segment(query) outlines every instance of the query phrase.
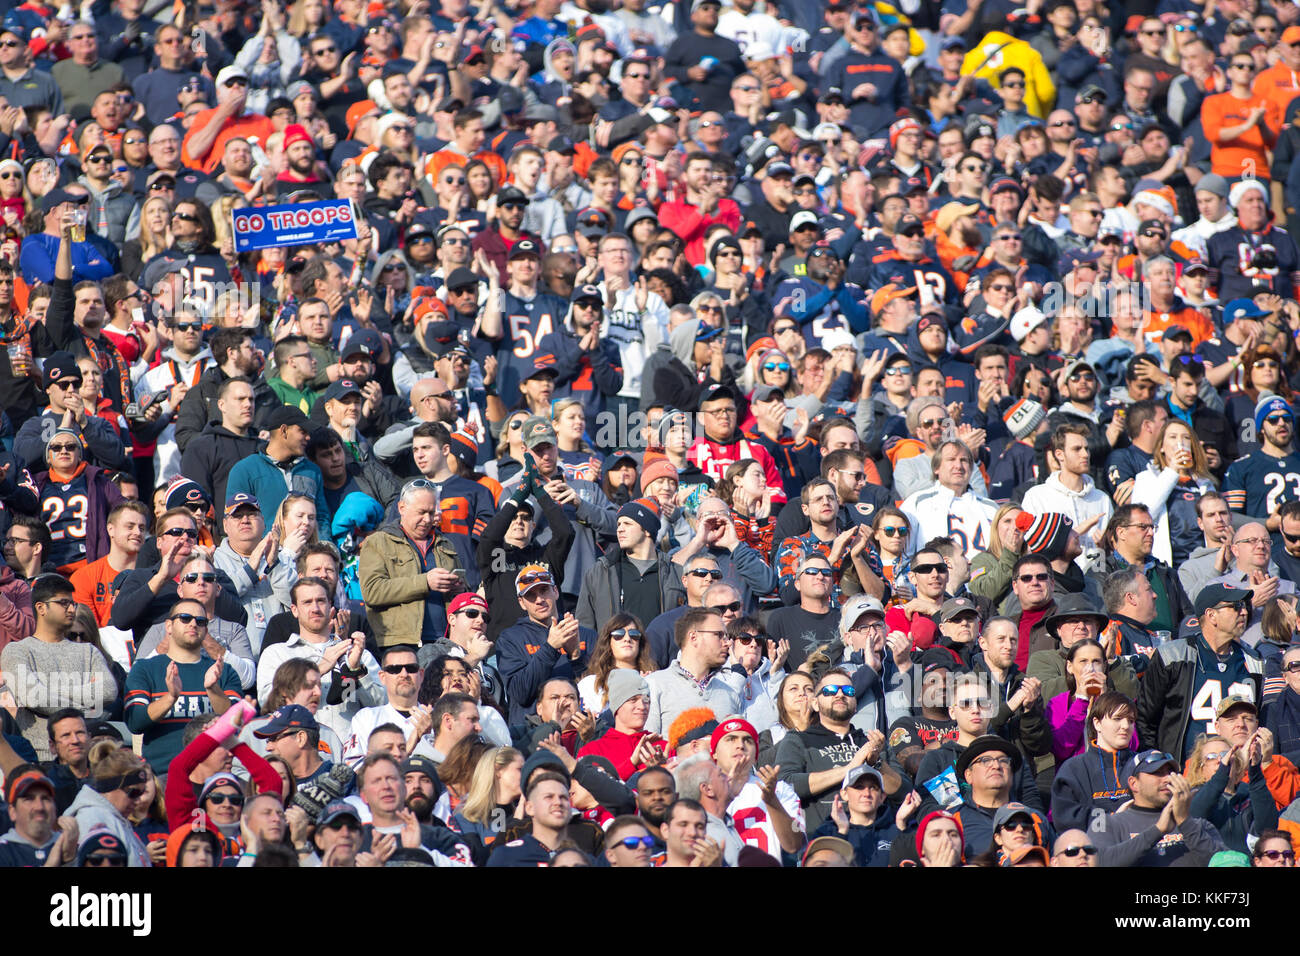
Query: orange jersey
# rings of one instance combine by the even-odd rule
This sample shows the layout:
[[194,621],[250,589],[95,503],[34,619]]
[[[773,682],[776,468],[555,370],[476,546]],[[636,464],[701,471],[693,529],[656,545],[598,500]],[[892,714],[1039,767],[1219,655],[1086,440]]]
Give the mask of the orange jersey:
[[221,162],[226,142],[233,138],[255,137],[263,147],[274,129],[269,118],[254,114],[226,120],[214,139],[210,148],[203,156],[195,157],[191,151],[191,144],[196,130],[203,129],[220,107],[198,112],[189,131],[182,141],[182,161],[184,165],[199,169],[210,175]]
[[[1276,119],[1284,119],[1287,106],[1293,98],[1300,94],[1300,71],[1292,70],[1286,67],[1282,62],[1278,62],[1258,74],[1252,88],[1254,94],[1274,104],[1276,108]],[[1280,133],[1280,126],[1276,126],[1272,128],[1275,135]],[[1275,117],[1270,113],[1266,118],[1271,124]]]
[[1149,310],[1144,313],[1143,335],[1150,341],[1159,341],[1167,329],[1176,325],[1186,328],[1192,335],[1194,348],[1214,337],[1216,332],[1212,323],[1199,310],[1187,305],[1180,300],[1176,300],[1172,311],[1164,312]]
[[[1269,172],[1268,153],[1276,138],[1273,130],[1280,129],[1283,117],[1275,102],[1258,95],[1241,100],[1228,92],[1207,97],[1203,102],[1201,116],[1204,133],[1211,146],[1212,172],[1232,180],[1245,176],[1266,177]],[[1266,128],[1256,124],[1239,136],[1226,142],[1219,142],[1220,131],[1227,128],[1238,127],[1247,121],[1252,110],[1261,106],[1265,108]]]
[[74,586],[74,598],[91,609],[99,626],[108,626],[114,597],[113,582],[121,571],[110,566],[106,555],[91,563],[86,564],[72,574],[69,580]]

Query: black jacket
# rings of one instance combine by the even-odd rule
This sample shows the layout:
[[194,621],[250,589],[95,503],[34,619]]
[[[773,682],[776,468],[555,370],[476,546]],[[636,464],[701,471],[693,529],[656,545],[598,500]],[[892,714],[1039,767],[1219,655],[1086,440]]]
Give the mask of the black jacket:
[[544,545],[533,542],[522,548],[514,548],[505,543],[504,537],[518,510],[518,504],[511,498],[502,498],[497,513],[480,537],[476,555],[483,577],[484,594],[491,610],[487,634],[494,642],[501,632],[524,615],[516,593],[515,578],[520,568],[529,563],[542,563],[550,567],[558,587],[563,583],[564,565],[576,532],[560,506],[543,491],[536,495],[548,525],[552,530],[551,539]]
[[720,379],[715,380],[710,374],[701,383],[696,372],[689,368],[678,357],[674,356],[655,369],[650,389],[656,403],[662,404],[688,412],[698,412],[700,398],[711,385],[720,384],[735,388],[735,379],[730,367],[724,363]]
[[228,430],[219,422],[208,422],[197,437],[185,447],[181,462],[181,473],[199,485],[221,513],[224,508],[226,497],[225,492],[229,473],[238,462],[258,452],[263,444],[256,434],[240,435]]
[[[1163,643],[1152,656],[1141,681],[1137,701],[1137,731],[1143,746],[1158,748],[1181,759],[1190,717],[1196,672],[1201,666],[1199,648],[1186,638]],[[1262,659],[1249,647],[1239,644],[1254,686],[1254,700],[1261,700],[1264,668]]]
[[[1018,712],[1013,712],[1006,703],[1020,688],[1027,676],[1012,662],[1005,682],[999,685],[999,709],[990,722],[990,731],[1017,745],[1024,755],[1031,757],[1051,752],[1052,736],[1051,729],[1046,719],[1044,699],[1041,695],[1031,706]],[[972,668],[987,675],[991,685],[996,682],[981,653],[974,653],[972,657]]]
[[807,829],[811,832],[830,816],[833,801],[839,790],[838,785],[814,793],[809,787],[810,774],[847,765],[867,742],[867,732],[852,727],[842,738],[815,720],[805,732],[793,731],[785,735],[777,745],[776,761],[780,769],[780,779],[791,785],[799,796],[805,811]]
[[[220,387],[229,377],[217,365],[203,371],[197,385],[189,391],[178,409],[175,422],[175,431],[178,448],[184,453],[191,440],[202,434],[208,422],[221,422],[221,415],[216,403]],[[251,382],[254,392],[254,412],[253,431],[258,431],[265,426],[265,421],[271,412],[283,403],[266,382],[264,376],[259,376]]]

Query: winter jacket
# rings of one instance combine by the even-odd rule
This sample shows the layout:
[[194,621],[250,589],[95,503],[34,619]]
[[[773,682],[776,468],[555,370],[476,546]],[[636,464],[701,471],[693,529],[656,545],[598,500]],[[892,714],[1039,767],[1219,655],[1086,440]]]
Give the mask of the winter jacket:
[[888,867],[893,841],[899,837],[892,806],[885,804],[878,810],[876,818],[871,825],[850,824],[846,833],[841,834],[834,820],[827,817],[810,836],[810,840],[823,836],[839,837],[849,842],[854,847],[856,862],[859,867]]
[[[940,742],[939,747],[925,751],[916,774],[916,790],[923,800],[916,813],[921,818],[935,810],[942,809],[935,786],[927,786],[927,782],[940,780],[951,769],[955,775],[955,764],[966,748],[955,739],[947,739]],[[1019,770],[1012,775],[1011,798],[1041,812],[1046,812],[1038,788],[1035,783],[1031,762],[1022,760]],[[956,780],[962,800],[969,798],[969,788],[964,780]]]
[[[197,385],[190,389],[177,412],[175,423],[177,444],[183,453],[191,441],[204,431],[208,423],[221,421],[221,415],[217,405],[218,392],[222,384],[229,378],[218,365],[204,370]],[[283,404],[267,383],[264,376],[259,375],[251,384],[254,392],[254,418],[251,431],[255,433],[265,427],[265,420],[273,410]],[[187,471],[183,471],[187,476],[194,477]]]
[[120,183],[110,179],[108,186],[101,192],[97,191],[85,175],[76,180],[78,184],[86,188],[89,193],[89,201],[87,205],[87,224],[99,235],[119,245],[129,239],[136,238],[139,233],[140,206],[132,193],[126,192]]
[[291,590],[298,579],[295,563],[279,558],[271,568],[263,573],[249,565],[248,560],[235,552],[227,537],[213,553],[214,566],[225,572],[234,584],[236,597],[245,608],[248,616],[246,631],[255,657],[260,651],[263,636],[270,619],[277,614],[289,609],[292,603]]
[[[110,469],[131,471],[131,459],[121,438],[111,424],[104,418],[88,414],[80,427],[85,460],[92,465]],[[45,467],[45,446],[61,425],[62,415],[47,409],[39,415],[26,420],[13,440],[13,450],[34,473]]]
[[1263,830],[1277,828],[1279,820],[1278,807],[1269,791],[1261,765],[1249,766],[1248,780],[1241,782],[1231,794],[1226,792],[1232,763],[1223,760],[1217,772],[1193,793],[1189,809],[1192,815],[1206,820],[1213,825],[1230,849],[1249,854],[1250,846]]
[[[1009,667],[1006,680],[999,685],[999,710],[990,720],[989,731],[1019,746],[1024,754],[1031,757],[1048,753],[1052,746],[1052,732],[1045,715],[1044,700],[1042,696],[1026,709],[1014,713],[1009,707],[1007,702],[1020,688],[1027,676],[1013,662]],[[972,669],[988,679],[989,685],[994,686],[996,682],[981,653],[975,653],[972,659]]]
[[703,683],[683,667],[679,660],[674,660],[665,668],[647,676],[651,697],[650,710],[645,729],[666,736],[673,722],[683,711],[697,707],[709,707],[717,715],[730,715],[742,712],[742,690],[747,677],[738,668],[726,665],[708,675]]
[[[1157,592],[1158,603],[1162,589],[1168,604],[1172,623],[1171,632],[1176,632],[1180,622],[1194,613],[1193,602],[1189,599],[1173,569],[1153,556],[1148,558],[1144,570],[1147,578]],[[1100,587],[1109,574],[1129,566],[1117,553],[1112,552],[1102,555],[1099,565],[1087,575]],[[1103,602],[1097,601],[1099,607]]]
[[[577,604],[576,615],[581,625],[597,631],[604,623],[623,610],[623,589],[622,579],[624,552],[616,546],[600,557],[584,576]],[[681,574],[681,566],[674,563],[665,552],[656,550],[655,555],[661,614],[685,603],[686,596]]]
[[980,551],[970,563],[970,576],[966,587],[975,595],[986,599],[996,606],[1010,593],[1014,567],[1020,555],[1008,548],[1001,548],[1000,555],[994,556],[989,550]]
[[[92,465],[86,465],[84,475],[88,492],[87,496],[88,504],[85,523],[86,532],[84,540],[86,562],[90,563],[108,554],[110,546],[107,530],[107,518],[112,509],[124,500],[116,485],[109,481],[108,472]],[[35,475],[34,482],[39,496],[52,480],[47,470]]]
[[565,559],[575,535],[575,528],[564,516],[563,509],[544,493],[537,497],[553,531],[547,544],[530,543],[521,549],[506,545],[504,537],[519,508],[513,499],[503,498],[498,511],[480,538],[477,548],[478,565],[483,570],[484,595],[493,612],[488,624],[488,637],[495,640],[503,630],[524,615],[518,601],[515,576],[525,564],[542,563],[550,568],[558,586],[562,587]]
[[66,813],[77,821],[79,832],[83,841],[95,827],[102,827],[119,839],[128,852],[128,867],[147,867],[152,865],[144,845],[127,819],[123,817],[103,795],[89,785],[82,787]]
[[[1147,506],[1155,523],[1155,536],[1152,553],[1156,558],[1171,566],[1174,562],[1170,533],[1169,515],[1167,505],[1179,483],[1179,473],[1169,466],[1157,472],[1153,462],[1148,468],[1136,474],[1130,502]],[[1205,478],[1195,478],[1194,487],[1198,496],[1214,490],[1214,484]]]
[[12,641],[17,641],[32,635],[35,628],[35,622],[30,587],[27,582],[17,577],[13,571],[6,563],[0,566],[0,649]]
[[549,627],[524,617],[502,631],[496,642],[497,666],[505,682],[509,699],[508,721],[512,726],[524,722],[535,709],[536,700],[546,680],[562,678],[576,684],[586,669],[588,659],[597,639],[596,631],[579,627],[578,657],[574,659],[551,646],[547,641]]
[[1099,865],[1103,867],[1206,867],[1213,854],[1228,848],[1214,826],[1205,820],[1191,815],[1169,835],[1162,834],[1156,826],[1163,809],[1140,808],[1131,802],[1121,809],[1097,819],[1088,833],[1100,851]]
[[[1204,639],[1198,635],[1194,638],[1169,641],[1159,646],[1152,656],[1142,679],[1137,702],[1138,711],[1137,732],[1144,746],[1157,748],[1181,759],[1190,722],[1196,670],[1201,667],[1200,652]],[[1262,698],[1263,662],[1253,649],[1236,642],[1253,685],[1253,700]]]
[[306,457],[298,457],[282,463],[273,462],[263,450],[238,462],[231,470],[227,478],[226,491],[227,497],[240,492],[252,494],[257,499],[268,528],[274,524],[280,504],[290,491],[315,498],[317,507],[317,522],[319,527],[326,528],[330,527],[331,513],[324,495],[324,481],[319,467]]
[[185,446],[181,459],[181,474],[197,483],[219,508],[223,508],[228,498],[226,491],[229,474],[236,464],[259,453],[265,445],[251,428],[246,436],[229,431],[219,422],[208,422],[197,436]]
[[1058,832],[1072,828],[1093,830],[1093,822],[1116,810],[1131,798],[1126,779],[1121,779],[1133,751],[1127,749],[1116,752],[1089,746],[1085,751],[1065,760],[1058,765],[1051,785],[1051,820]]
[[[440,634],[445,628],[445,601],[449,596],[429,590],[421,556],[397,523],[391,522],[383,525],[366,539],[360,552],[359,575],[363,598],[367,606],[367,617],[380,648],[393,645],[418,643],[424,629],[426,601],[433,601],[442,608],[442,627],[437,628]],[[456,569],[460,560],[452,543],[444,536],[435,532],[431,545],[434,562],[438,568],[449,571]]]
[[[154,624],[163,621],[178,598],[175,581],[166,581],[156,595],[147,584],[159,570],[159,564],[151,564],[123,573],[115,582],[118,593],[114,600],[110,621],[113,627],[134,632],[137,647],[143,642],[144,636]],[[246,612],[235,596],[234,584],[218,566],[216,573],[221,589],[216,598],[216,617],[244,625],[247,620]]]

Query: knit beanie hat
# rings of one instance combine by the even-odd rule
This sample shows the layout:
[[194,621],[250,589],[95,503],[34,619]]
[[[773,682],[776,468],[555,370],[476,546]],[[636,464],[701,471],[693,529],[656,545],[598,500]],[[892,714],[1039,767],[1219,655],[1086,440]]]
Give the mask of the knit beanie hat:
[[607,691],[608,703],[611,714],[616,714],[621,706],[637,696],[650,694],[648,683],[635,669],[618,668],[610,672],[607,681]]
[[[916,833],[915,841],[918,857],[923,856],[924,839],[928,826],[937,819],[947,819],[952,821],[956,827],[964,845],[964,829],[960,818],[946,811],[936,810],[925,816],[918,827]],[[964,863],[964,851],[961,855]]]
[[1269,394],[1262,397],[1256,405],[1254,418],[1256,429],[1256,434],[1260,433],[1265,419],[1272,414],[1282,413],[1294,418],[1294,412],[1290,405],[1280,396],[1276,394]]
[[1017,439],[1023,439],[1031,435],[1046,416],[1043,406],[1032,399],[1021,399],[1010,406],[1003,414],[1004,421],[1011,435]]
[[657,502],[646,498],[640,498],[628,502],[618,511],[617,518],[629,518],[641,526],[649,535],[655,536],[659,533],[660,521]]
[[1016,525],[1024,534],[1024,543],[1027,554],[1037,554],[1050,561],[1059,558],[1063,553],[1073,526],[1071,519],[1060,513],[1048,513],[1036,515],[1021,511],[1016,518]]

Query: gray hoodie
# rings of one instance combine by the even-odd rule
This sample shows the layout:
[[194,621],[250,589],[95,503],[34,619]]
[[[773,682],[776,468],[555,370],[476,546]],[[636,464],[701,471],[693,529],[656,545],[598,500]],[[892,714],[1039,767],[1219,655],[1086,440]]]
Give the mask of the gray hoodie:
[[73,817],[77,822],[81,841],[85,841],[93,828],[106,829],[120,840],[128,852],[128,867],[148,867],[152,865],[144,845],[130,824],[103,795],[88,784],[79,790],[75,799],[67,811],[67,815]]

